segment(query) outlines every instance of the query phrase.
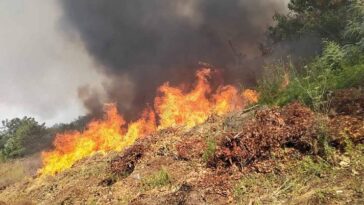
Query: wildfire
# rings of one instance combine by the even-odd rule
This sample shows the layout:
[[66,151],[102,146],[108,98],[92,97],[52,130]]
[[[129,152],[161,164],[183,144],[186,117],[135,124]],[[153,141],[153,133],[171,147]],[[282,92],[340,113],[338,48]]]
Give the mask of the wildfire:
[[117,111],[117,107],[113,104],[105,105],[105,117],[101,120],[95,120],[89,123],[83,132],[74,131],[57,135],[54,144],[54,150],[47,152],[43,152],[42,156],[44,165],[39,173],[53,175],[69,168],[77,161],[95,153],[101,153],[105,154],[111,151],[121,151],[126,147],[131,145],[135,142],[137,138],[147,135],[157,130],[178,125],[190,128],[206,121],[211,114],[223,115],[234,110],[243,108],[247,105],[258,101],[258,94],[252,90],[244,90],[241,94],[235,86],[228,85],[218,87],[214,93],[208,80],[211,76],[211,69],[201,69],[196,73],[197,81],[196,85],[188,92],[178,87],[171,87],[168,82],[158,88],[158,95],[155,99],[154,106],[154,110],[150,109],[145,110],[139,120],[127,124],[121,115]]
[[97,152],[106,153],[110,151],[120,151],[124,148],[134,143],[137,137],[154,131],[156,126],[154,113],[150,111],[145,111],[139,121],[129,124],[125,130],[126,123],[122,116],[118,114],[117,110],[115,105],[111,104],[105,107],[105,116],[103,120],[96,120],[89,123],[85,131],[81,132],[76,131],[57,135],[54,144],[55,150],[48,152],[44,152],[42,155],[44,167],[39,171],[43,174],[51,174],[51,175],[69,168],[77,161],[83,158],[91,155]]

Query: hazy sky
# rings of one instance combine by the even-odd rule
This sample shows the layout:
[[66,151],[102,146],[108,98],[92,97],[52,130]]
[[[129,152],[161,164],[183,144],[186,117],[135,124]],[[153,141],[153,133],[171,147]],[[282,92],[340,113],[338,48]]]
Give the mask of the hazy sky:
[[21,117],[25,115],[32,116],[42,122],[46,122],[48,126],[58,122],[68,122],[85,113],[81,103],[78,99],[77,94],[78,87],[89,84],[97,86],[101,80],[94,68],[94,64],[90,56],[87,55],[81,42],[74,36],[64,33],[61,28],[60,18],[62,14],[56,0],[0,0],[0,86],[0,120],[16,117]]

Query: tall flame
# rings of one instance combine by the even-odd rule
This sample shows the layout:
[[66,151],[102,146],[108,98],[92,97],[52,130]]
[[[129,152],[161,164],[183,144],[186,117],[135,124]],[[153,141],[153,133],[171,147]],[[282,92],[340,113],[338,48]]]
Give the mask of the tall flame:
[[116,106],[112,104],[105,105],[105,117],[101,120],[95,120],[89,123],[83,132],[76,131],[58,134],[54,142],[54,150],[42,153],[44,167],[40,170],[40,174],[48,174],[53,175],[69,168],[77,161],[98,152],[105,154],[111,151],[120,151],[134,143],[137,138],[151,133],[158,130],[179,125],[190,128],[206,121],[211,114],[223,115],[234,110],[244,108],[247,104],[256,103],[258,99],[258,95],[255,91],[247,89],[240,93],[234,86],[228,85],[218,87],[214,93],[208,80],[211,76],[211,69],[202,69],[196,72],[197,81],[196,85],[188,92],[183,91],[183,89],[176,87],[171,87],[168,82],[158,88],[158,92],[159,96],[155,98],[154,106],[155,112],[151,109],[146,109],[139,120],[127,124],[122,116],[118,114]]

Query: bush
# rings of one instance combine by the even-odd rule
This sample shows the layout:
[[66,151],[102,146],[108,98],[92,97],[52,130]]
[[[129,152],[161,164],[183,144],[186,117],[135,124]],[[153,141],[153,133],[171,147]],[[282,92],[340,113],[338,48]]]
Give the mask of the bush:
[[[282,106],[292,101],[297,100],[317,111],[328,111],[328,108],[330,100],[330,93],[335,90],[350,87],[364,85],[364,63],[360,61],[359,63],[355,64],[348,60],[346,49],[333,42],[326,42],[323,54],[298,72],[291,64],[286,68],[280,64],[273,67],[273,71],[268,72],[268,76],[263,78],[259,83],[258,88],[261,94],[260,103],[263,104],[278,105]],[[290,76],[287,84],[286,81],[285,76]],[[359,59],[363,59],[363,54],[361,53]]]

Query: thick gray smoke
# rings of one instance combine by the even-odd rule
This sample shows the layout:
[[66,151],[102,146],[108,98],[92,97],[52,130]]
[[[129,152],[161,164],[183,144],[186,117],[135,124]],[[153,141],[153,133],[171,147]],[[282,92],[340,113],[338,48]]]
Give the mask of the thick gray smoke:
[[[225,80],[231,83],[241,82],[246,85],[252,85],[261,66],[262,61],[257,44],[262,41],[267,27],[272,24],[272,17],[275,12],[282,12],[286,6],[287,0],[62,0],[65,28],[76,30],[84,41],[89,52],[102,66],[102,71],[111,78],[105,85],[107,92],[107,100],[117,102],[121,110],[133,112],[152,100],[157,86],[166,81],[177,83],[191,79],[197,67],[201,67],[199,62],[205,62],[221,69]],[[98,109],[100,102],[92,91],[82,88],[80,94],[86,105],[94,111]]]

